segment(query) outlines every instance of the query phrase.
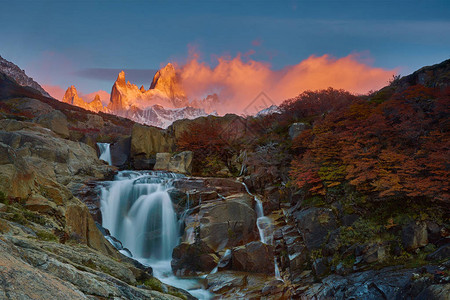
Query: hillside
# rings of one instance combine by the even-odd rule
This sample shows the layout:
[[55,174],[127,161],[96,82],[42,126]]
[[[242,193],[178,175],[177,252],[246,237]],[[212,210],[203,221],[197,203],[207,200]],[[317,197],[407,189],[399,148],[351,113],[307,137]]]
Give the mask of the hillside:
[[[0,295],[13,298],[65,298],[194,299],[189,293],[162,283],[154,277],[151,269],[124,255],[129,250],[104,227],[101,205],[102,190],[117,179],[118,170],[128,170],[120,176],[135,176],[137,170],[155,169],[186,174],[172,177],[173,185],[166,191],[176,214],[174,223],[180,224],[180,243],[173,249],[171,265],[174,274],[181,276],[205,276],[197,283],[219,297],[232,298],[242,294],[244,298],[297,299],[446,299],[450,291],[449,161],[450,157],[449,109],[450,99],[449,77],[450,59],[404,77],[393,79],[389,86],[368,95],[356,96],[345,91],[332,89],[305,92],[266,113],[246,118],[232,114],[178,120],[166,129],[137,124],[128,119],[104,113],[95,113],[45,96],[35,89],[20,85],[12,78],[0,72],[0,265],[8,271],[1,274]],[[110,143],[112,167],[98,159],[98,142]],[[165,181],[172,173],[163,172]],[[142,182],[137,181],[130,185],[139,187]]]

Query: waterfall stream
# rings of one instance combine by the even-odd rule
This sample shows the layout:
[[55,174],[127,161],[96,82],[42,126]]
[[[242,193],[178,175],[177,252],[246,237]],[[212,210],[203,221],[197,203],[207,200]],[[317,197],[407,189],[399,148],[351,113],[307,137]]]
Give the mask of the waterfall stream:
[[99,147],[100,153],[99,159],[101,159],[107,162],[108,162],[109,165],[112,165],[111,154],[110,148],[110,144],[108,143],[97,143],[98,147]]
[[101,210],[104,227],[110,230],[112,236],[120,240],[125,248],[129,249],[134,259],[153,268],[154,275],[164,283],[187,290],[194,296],[200,299],[209,299],[212,295],[207,291],[202,289],[197,279],[182,279],[174,276],[171,267],[172,250],[180,241],[180,227],[168,190],[172,185],[173,180],[184,175],[172,173],[155,171],[138,172],[134,171],[120,171],[114,180],[103,186],[101,193]]
[[[245,183],[242,183],[245,188],[247,193],[254,198],[256,204],[255,209],[257,216],[257,225],[259,232],[261,242],[268,244],[273,245],[273,237],[274,229],[273,224],[271,219],[265,216],[264,217],[264,212],[262,202],[257,196],[252,194]],[[274,261],[275,277],[282,280],[277,262],[274,256]]]

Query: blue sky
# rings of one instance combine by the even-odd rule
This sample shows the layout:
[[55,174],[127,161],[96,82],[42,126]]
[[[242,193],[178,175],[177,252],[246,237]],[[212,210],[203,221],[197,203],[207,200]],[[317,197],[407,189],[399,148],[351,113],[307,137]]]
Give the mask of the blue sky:
[[253,50],[252,59],[271,63],[273,70],[296,64],[312,55],[328,54],[338,58],[354,53],[361,53],[372,66],[388,69],[399,68],[401,74],[407,74],[425,65],[437,63],[450,57],[450,1],[364,1],[170,1],[19,1],[0,1],[0,55],[18,65],[39,82],[43,84],[65,87],[74,84],[85,94],[101,89],[109,92],[119,69],[129,70],[130,80],[137,84],[144,84],[148,89],[153,71],[170,61],[183,62],[187,58],[189,46],[195,48],[201,55],[201,59],[214,66],[215,57],[225,55],[233,56]]

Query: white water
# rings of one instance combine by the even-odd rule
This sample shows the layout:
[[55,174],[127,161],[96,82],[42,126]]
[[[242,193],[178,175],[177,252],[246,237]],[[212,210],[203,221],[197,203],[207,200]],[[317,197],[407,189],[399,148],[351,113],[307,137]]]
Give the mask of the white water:
[[187,290],[194,296],[200,299],[211,299],[211,294],[202,288],[197,278],[187,279],[181,279],[173,275],[170,263],[173,249],[180,241],[180,227],[168,191],[174,178],[182,176],[174,173],[148,171],[144,172],[121,171],[114,180],[102,189],[101,198],[101,207],[103,222],[103,227],[109,229],[112,235],[122,242],[123,246],[131,251],[134,259],[153,268],[154,275],[164,283]]
[[111,155],[110,148],[110,144],[108,143],[97,143],[98,147],[99,147],[100,153],[99,159],[101,159],[107,162],[108,162],[109,165],[112,165]]
[[[264,215],[264,212],[262,202],[257,196],[252,194],[245,183],[242,183],[244,186],[248,194],[254,198],[256,204],[255,208],[257,216],[257,225],[259,232],[261,242],[268,244],[273,245],[273,236],[274,230],[272,220]],[[275,277],[282,280],[276,258],[274,258]]]

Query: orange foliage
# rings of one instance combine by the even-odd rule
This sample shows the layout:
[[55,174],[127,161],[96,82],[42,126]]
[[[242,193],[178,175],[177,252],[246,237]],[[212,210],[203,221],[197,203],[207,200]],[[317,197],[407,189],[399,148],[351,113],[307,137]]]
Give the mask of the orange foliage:
[[[371,193],[380,197],[422,197],[449,202],[449,184],[450,138],[448,122],[449,110],[449,97],[438,90],[419,86],[411,86],[400,93],[394,94],[391,98],[381,104],[371,103],[365,100],[355,99],[333,111],[321,119],[317,119],[312,130],[303,132],[294,142],[293,148],[300,154],[292,163],[290,175],[298,187],[305,188],[313,193],[322,193],[331,188],[346,183],[365,193]],[[293,107],[300,105],[293,102],[288,105]]]

